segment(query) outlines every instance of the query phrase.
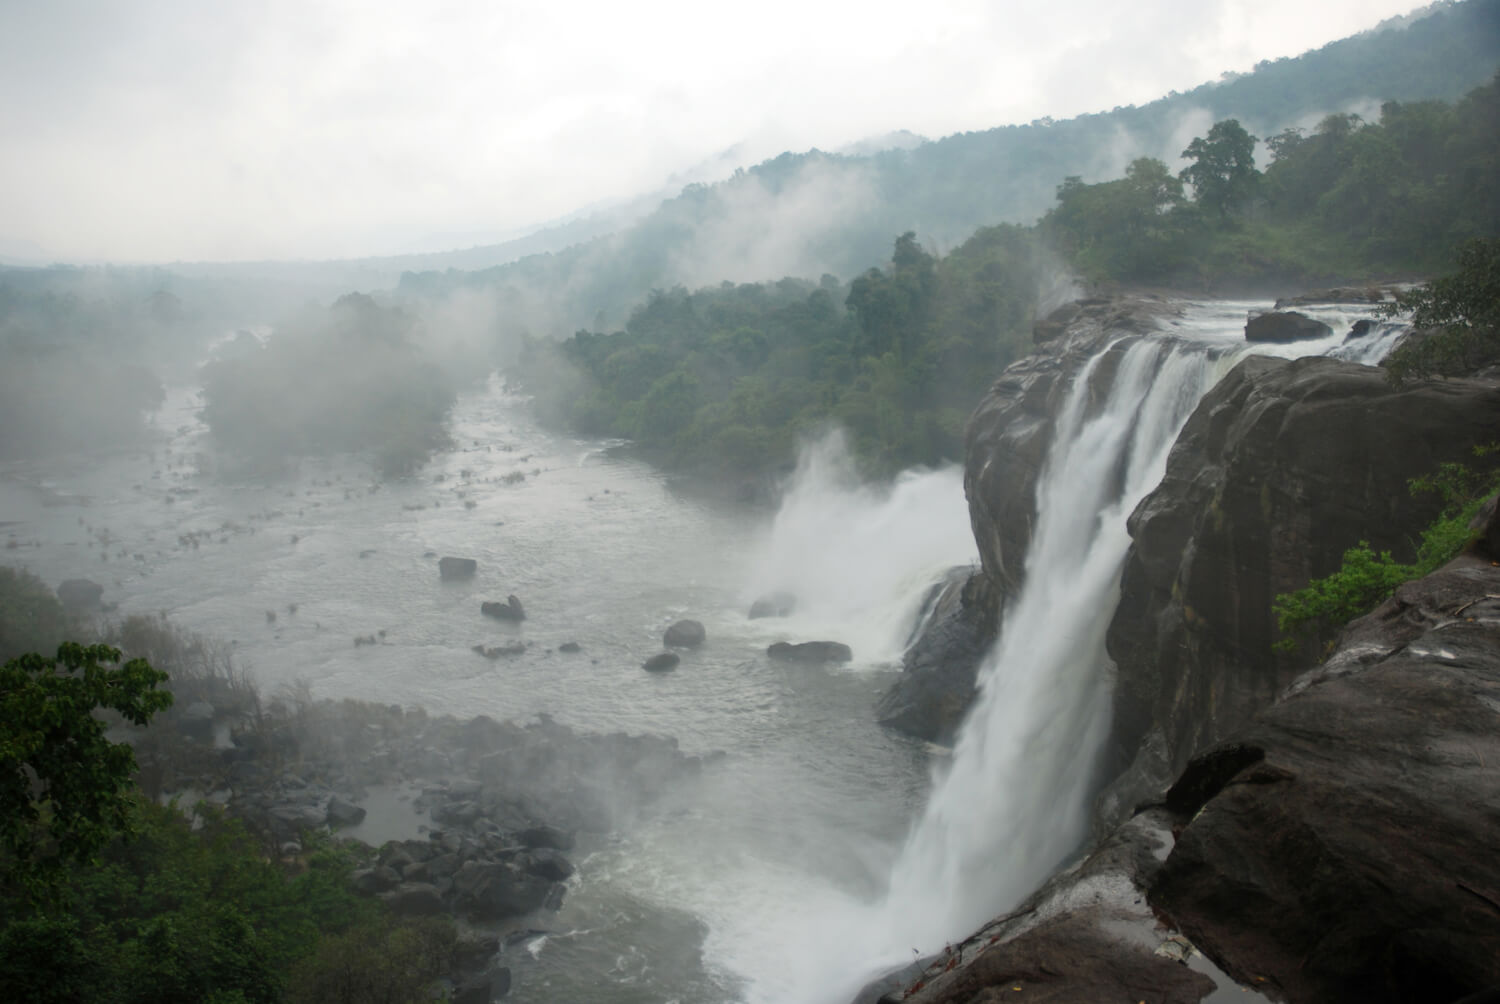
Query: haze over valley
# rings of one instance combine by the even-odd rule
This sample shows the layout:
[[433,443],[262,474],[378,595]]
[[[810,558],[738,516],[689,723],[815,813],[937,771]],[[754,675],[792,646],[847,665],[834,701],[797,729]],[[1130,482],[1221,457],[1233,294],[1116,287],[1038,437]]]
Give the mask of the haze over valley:
[[220,10],[167,0],[128,7],[70,2],[0,10],[5,143],[0,185],[0,999],[35,1001],[464,1001],[819,1004],[1045,999],[1454,1001],[1500,987],[1498,893],[1500,569],[1500,2],[1169,4],[1131,10],[1079,0],[1026,11],[961,0],[916,9],[831,3],[716,13],[696,5],[268,5]]

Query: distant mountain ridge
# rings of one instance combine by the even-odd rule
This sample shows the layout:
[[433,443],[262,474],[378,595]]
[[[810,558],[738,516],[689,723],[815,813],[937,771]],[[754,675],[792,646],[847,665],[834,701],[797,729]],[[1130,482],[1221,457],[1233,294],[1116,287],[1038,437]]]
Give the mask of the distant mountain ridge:
[[516,324],[534,333],[568,334],[579,325],[618,325],[651,288],[833,274],[847,278],[884,261],[895,236],[910,229],[939,249],[953,246],[980,226],[1003,222],[1032,222],[1052,205],[1057,185],[1071,175],[1093,180],[1117,176],[1135,157],[1152,156],[1175,162],[1184,146],[1218,120],[1233,117],[1261,137],[1291,126],[1311,126],[1328,113],[1352,111],[1375,115],[1383,101],[1451,100],[1489,79],[1500,65],[1500,0],[1436,4],[1302,55],[1258,64],[1253,71],[1152,102],[1059,121],[1043,119],[862,154],[785,153],[713,185],[690,185],[632,226],[565,248],[478,271],[407,272],[397,288],[408,296],[435,296],[464,287],[497,290]]

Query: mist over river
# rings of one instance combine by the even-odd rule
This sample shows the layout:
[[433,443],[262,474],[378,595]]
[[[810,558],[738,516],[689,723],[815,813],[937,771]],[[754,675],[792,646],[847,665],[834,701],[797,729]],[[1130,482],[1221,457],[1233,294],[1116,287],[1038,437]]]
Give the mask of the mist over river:
[[[308,460],[276,476],[247,476],[223,465],[198,418],[197,388],[174,387],[154,422],[161,438],[150,451],[107,459],[80,457],[0,467],[0,519],[8,563],[25,565],[52,585],[79,576],[103,583],[115,617],[165,612],[175,624],[228,642],[267,696],[304,681],[315,696],[425,707],[430,713],[526,720],[542,713],[582,730],[672,735],[690,755],[721,751],[700,777],[606,840],[582,844],[564,908],[539,920],[548,932],[509,945],[503,961],[517,973],[511,999],[526,1002],[763,1002],[839,1000],[865,973],[857,954],[876,924],[920,936],[923,918],[884,897],[932,786],[933,749],[875,725],[871,707],[893,679],[931,588],[952,567],[977,561],[959,468],[908,472],[881,489],[859,484],[835,435],[808,446],[776,512],[734,504],[671,479],[610,443],[545,432],[498,379],[461,396],[451,423],[456,446],[410,478],[380,482],[355,459]],[[1192,305],[1175,333],[1213,355],[1215,380],[1241,351],[1246,302]],[[1167,438],[1150,446],[1153,458],[1129,499],[1106,501],[1105,529],[1121,540],[1099,563],[1097,592],[1111,604],[1129,506],[1159,478]],[[645,673],[640,663],[660,650],[663,629],[682,617],[702,621],[709,639],[670,673]],[[821,639],[847,642],[855,658],[844,666],[805,666],[768,660],[768,643]],[[1289,355],[1336,351],[1355,314],[1317,311],[1336,331],[1327,342],[1257,349]],[[775,590],[799,597],[787,619],[747,619],[752,600]],[[513,625],[480,616],[481,601],[520,598],[529,618]],[[1162,430],[1171,436],[1210,381],[1201,366]],[[478,561],[473,581],[441,582],[436,559],[448,554]],[[1096,709],[1108,698],[1105,677],[1091,669],[1074,685]],[[1165,352],[1141,363],[1141,390],[1174,374]],[[939,905],[967,923],[1010,904]],[[490,660],[471,649],[517,642],[525,652]],[[933,951],[955,933],[934,927],[914,949]],[[1025,873],[1007,883],[1022,894],[1045,875]],[[927,898],[961,897],[964,889],[925,889]],[[1046,845],[1051,831],[1021,835]],[[1058,839],[1078,836],[1075,817]]]

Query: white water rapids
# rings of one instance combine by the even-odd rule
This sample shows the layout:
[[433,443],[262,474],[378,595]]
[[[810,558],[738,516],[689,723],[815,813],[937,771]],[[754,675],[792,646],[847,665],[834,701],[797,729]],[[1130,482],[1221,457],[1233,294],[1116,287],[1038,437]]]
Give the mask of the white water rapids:
[[[215,471],[193,388],[177,388],[157,420],[162,440],[151,455],[64,459],[0,469],[0,512],[9,563],[29,566],[51,584],[80,575],[101,581],[121,614],[167,612],[175,623],[233,642],[264,690],[305,679],[315,695],[425,706],[431,712],[524,719],[543,711],[576,728],[672,734],[690,754],[728,754],[633,828],[583,846],[562,912],[535,920],[550,931],[502,957],[517,975],[510,1000],[535,1004],[844,1004],[868,976],[940,948],[1027,895],[1081,840],[1110,697],[1102,642],[1127,546],[1124,517],[1159,480],[1171,441],[1199,398],[1242,352],[1246,303],[1192,304],[1170,338],[1132,342],[1096,401],[1082,391],[1096,358],[1068,394],[1041,480],[1026,585],[1006,610],[1004,636],[982,670],[982,694],[950,758],[875,726],[872,712],[932,585],[951,567],[976,560],[959,469],[908,472],[883,490],[858,484],[832,442],[808,450],[775,518],[697,496],[603,443],[552,436],[495,385],[462,396],[452,423],[462,448],[435,460],[420,477],[375,485],[353,460],[308,461],[285,480],[246,482]],[[710,640],[670,675],[644,674],[640,660],[660,649],[662,628],[681,616],[702,620]],[[766,659],[768,642],[825,638],[849,643],[856,657],[848,667],[794,667]],[[1309,311],[1335,327],[1329,340],[1255,351],[1335,354],[1356,313]],[[526,602],[528,622],[508,627],[478,616],[478,603],[514,592]],[[748,602],[775,589],[798,595],[791,618],[747,621]],[[473,583],[440,583],[436,554],[474,556],[481,570]],[[471,644],[529,642],[524,654],[498,664],[473,655]],[[1393,333],[1385,328],[1352,346],[1374,357]],[[354,647],[351,638],[378,634],[381,644]],[[566,640],[584,647],[572,658],[557,649]]]

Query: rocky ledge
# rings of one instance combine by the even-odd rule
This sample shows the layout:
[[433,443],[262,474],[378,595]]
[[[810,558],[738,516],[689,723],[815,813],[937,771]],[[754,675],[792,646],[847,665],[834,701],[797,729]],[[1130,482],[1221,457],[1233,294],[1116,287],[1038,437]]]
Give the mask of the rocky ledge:
[[1500,991],[1500,668],[1500,525],[1492,499],[1476,546],[1441,570],[1403,586],[1380,608],[1350,625],[1326,663],[1298,677],[1279,699],[1236,733],[1195,756],[1166,792],[1138,808],[1083,861],[1054,879],[1018,910],[992,923],[878,999],[929,1003],[1001,1000],[1197,1002],[1239,983],[1234,999],[1304,1002],[1451,1002]]

